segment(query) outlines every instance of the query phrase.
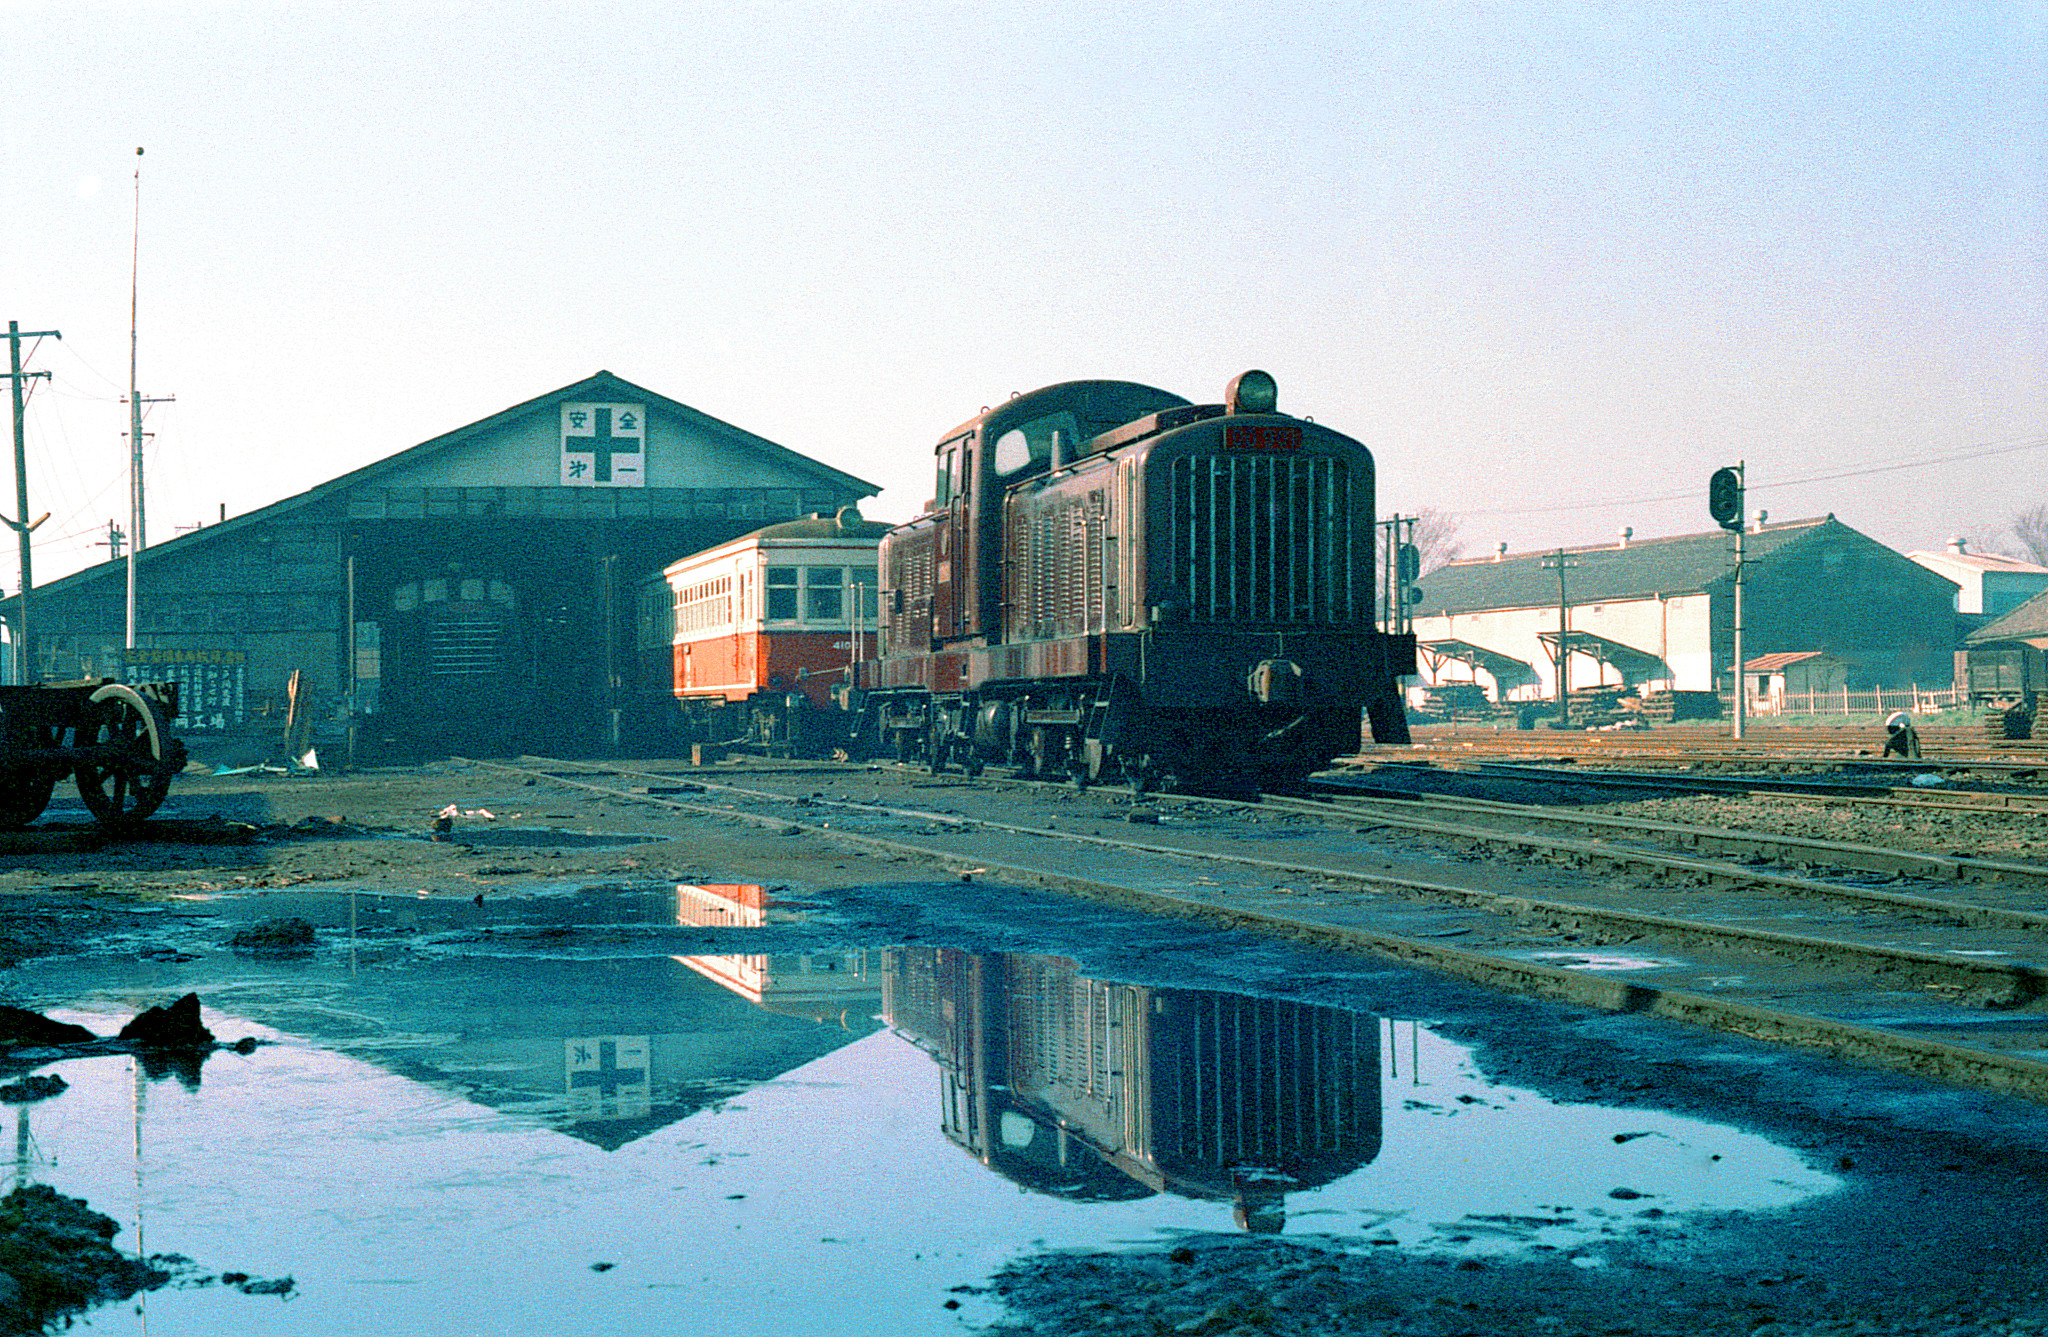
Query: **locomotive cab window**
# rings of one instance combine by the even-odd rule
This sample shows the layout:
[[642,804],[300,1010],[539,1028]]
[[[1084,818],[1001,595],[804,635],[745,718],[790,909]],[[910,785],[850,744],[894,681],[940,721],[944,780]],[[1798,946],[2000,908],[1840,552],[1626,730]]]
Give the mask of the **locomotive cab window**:
[[1061,411],[1031,420],[1004,433],[994,444],[994,468],[1006,482],[1029,472],[1041,472],[1049,467],[1054,432],[1063,433],[1070,458],[1078,451],[1081,440],[1080,431],[1074,413]]

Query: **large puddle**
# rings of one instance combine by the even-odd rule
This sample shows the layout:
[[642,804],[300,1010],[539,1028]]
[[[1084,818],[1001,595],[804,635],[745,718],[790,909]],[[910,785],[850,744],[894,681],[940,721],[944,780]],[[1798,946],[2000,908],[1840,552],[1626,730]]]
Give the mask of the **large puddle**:
[[[1595,1266],[1599,1241],[1699,1211],[1783,1207],[1836,1182],[1768,1141],[1688,1118],[1559,1103],[1487,1080],[1466,1049],[1408,1020],[1249,995],[1095,979],[1064,957],[923,947],[806,953],[576,960],[465,951],[325,952],[296,960],[207,955],[178,967],[217,1036],[267,1040],[250,1055],[214,1054],[196,1077],[151,1079],[127,1056],[68,1059],[48,1067],[71,1084],[58,1098],[10,1108],[14,1179],[50,1183],[122,1222],[121,1248],[184,1254],[206,1269],[296,1281],[284,1299],[215,1286],[174,1286],[83,1317],[83,1331],[141,1334],[546,1333],[958,1333],[992,1316],[972,1289],[1010,1257],[1044,1248],[1111,1248],[1190,1232],[1277,1231],[1317,1247],[1482,1252],[1551,1248]],[[166,1001],[162,966],[132,962],[36,962],[16,973],[17,1000],[110,1035],[142,1005]],[[757,888],[682,888],[656,899],[678,923],[772,924],[783,911]],[[614,923],[643,913],[648,893],[620,889]]]

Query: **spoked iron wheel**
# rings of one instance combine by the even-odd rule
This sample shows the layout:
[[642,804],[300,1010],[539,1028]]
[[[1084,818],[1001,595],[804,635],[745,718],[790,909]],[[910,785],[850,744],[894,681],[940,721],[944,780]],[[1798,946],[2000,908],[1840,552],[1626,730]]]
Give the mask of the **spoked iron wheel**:
[[108,684],[92,694],[87,716],[78,727],[79,745],[104,749],[113,754],[100,761],[80,762],[75,769],[76,784],[83,802],[101,823],[111,825],[140,821],[154,812],[167,795],[177,764],[166,756],[168,737],[163,715],[152,702],[124,684]]
[[0,770],[0,829],[12,830],[26,826],[44,811],[52,795],[57,777],[46,768],[33,765],[19,765]]

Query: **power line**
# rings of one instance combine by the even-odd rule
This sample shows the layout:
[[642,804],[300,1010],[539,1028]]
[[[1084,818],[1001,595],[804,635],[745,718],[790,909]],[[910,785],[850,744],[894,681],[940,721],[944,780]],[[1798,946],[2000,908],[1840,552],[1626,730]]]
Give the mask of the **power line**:
[[[1932,458],[1903,460],[1831,472],[1794,477],[1749,486],[1749,492],[1773,491],[1815,483],[1923,468],[1930,468],[2040,449],[2048,445],[2048,437],[2030,437],[2014,442],[1986,443],[1963,452]],[[1455,512],[1462,517],[1553,514],[1694,499],[1700,495],[1698,487],[1650,496],[1527,507],[1485,508]]]

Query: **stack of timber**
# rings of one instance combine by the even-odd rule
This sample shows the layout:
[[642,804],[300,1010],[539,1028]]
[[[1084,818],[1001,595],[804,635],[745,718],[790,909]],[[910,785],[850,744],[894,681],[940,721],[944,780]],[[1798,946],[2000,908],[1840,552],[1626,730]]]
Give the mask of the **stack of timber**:
[[1649,722],[1662,724],[1689,719],[1716,720],[1723,714],[1718,694],[1710,692],[1661,689],[1644,694],[1641,710],[1642,717]]
[[1492,719],[1498,712],[1481,687],[1469,683],[1443,683],[1426,691],[1422,707],[1422,712],[1434,720],[1446,721]]
[[1595,727],[1616,722],[1620,717],[1621,710],[1619,704],[1622,697],[1633,694],[1631,689],[1623,685],[1614,684],[1575,689],[1570,692],[1567,703],[1567,720],[1572,726]]
[[2004,709],[1987,711],[1981,718],[1983,736],[1991,741],[2025,740],[2032,737],[2034,718],[2034,712],[2027,704]]

